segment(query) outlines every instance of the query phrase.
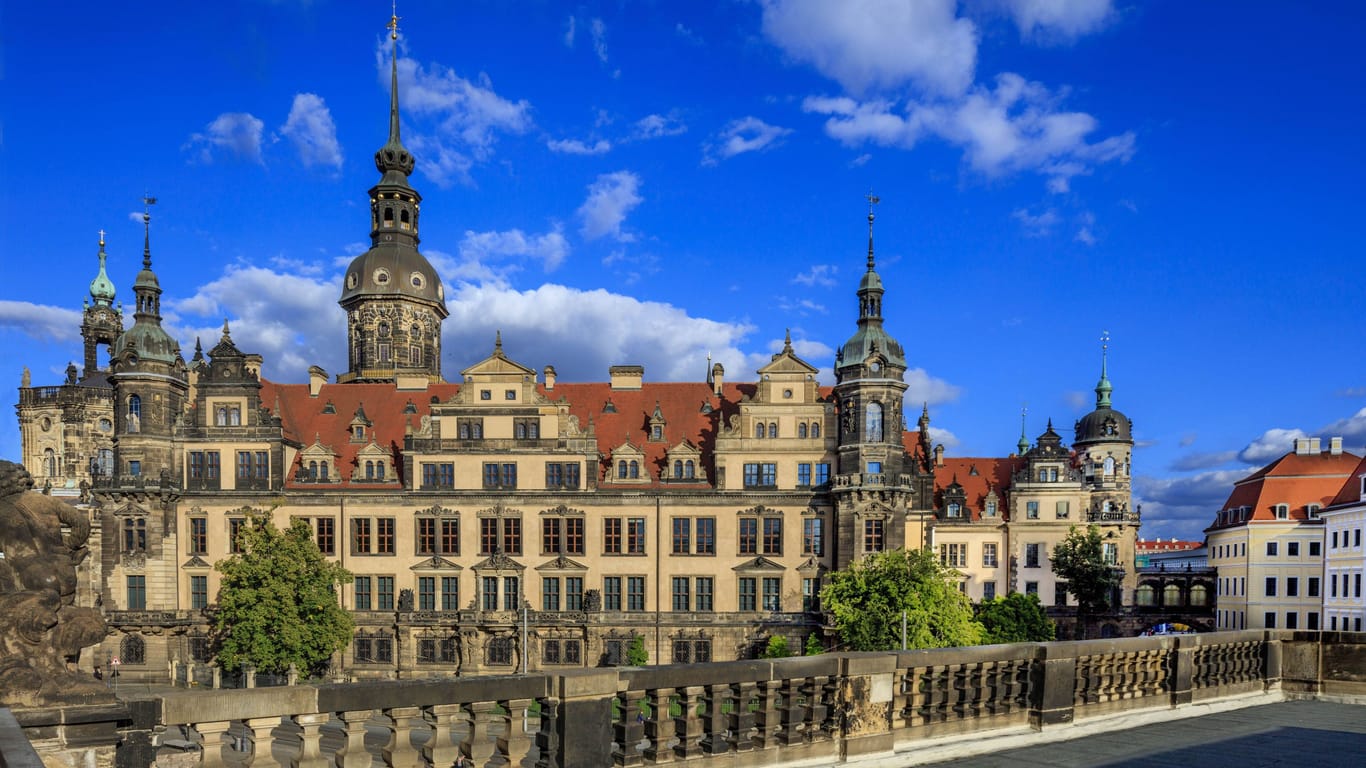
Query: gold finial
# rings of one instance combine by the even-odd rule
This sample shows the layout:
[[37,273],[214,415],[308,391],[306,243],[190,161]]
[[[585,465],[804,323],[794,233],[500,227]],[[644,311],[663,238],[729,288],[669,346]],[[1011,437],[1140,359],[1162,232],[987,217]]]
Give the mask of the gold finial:
[[106,232],[102,229],[98,231],[99,237],[99,244],[101,247],[105,246],[105,238]]
[[393,0],[392,7],[392,12],[391,19],[387,27],[391,31],[391,40],[397,40],[398,23],[401,18],[397,16],[396,9],[396,0]]

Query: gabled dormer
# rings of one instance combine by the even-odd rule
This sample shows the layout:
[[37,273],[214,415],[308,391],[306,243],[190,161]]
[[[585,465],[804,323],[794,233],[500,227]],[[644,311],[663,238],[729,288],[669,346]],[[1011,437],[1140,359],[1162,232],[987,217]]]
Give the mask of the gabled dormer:
[[773,355],[770,362],[757,370],[760,380],[753,399],[758,402],[779,403],[815,403],[820,396],[816,379],[817,369],[796,355],[792,343],[790,331],[788,331],[781,351]]
[[352,471],[351,481],[358,483],[393,483],[398,481],[398,476],[393,467],[393,458],[392,453],[374,442],[372,435],[369,442],[356,453],[356,465]]
[[351,443],[364,443],[373,439],[373,423],[365,414],[363,403],[359,403],[351,421],[348,426],[348,431]]
[[329,483],[340,482],[340,473],[337,464],[338,453],[332,448],[321,443],[320,435],[315,434],[315,442],[299,452],[298,467],[295,478],[297,482],[320,483]]
[[500,330],[496,333],[494,349],[490,356],[461,371],[463,386],[452,402],[472,406],[487,408],[502,408],[543,402],[544,398],[536,392],[536,376],[534,370],[508,358],[503,350]]
[[647,421],[647,442],[664,442],[666,438],[665,435],[665,429],[667,425],[667,421],[663,415],[659,401],[657,399],[655,405],[653,412]]
[[666,469],[664,475],[666,480],[677,482],[706,482],[706,473],[701,461],[701,451],[685,440],[669,448],[666,454]]
[[649,468],[646,464],[646,456],[643,450],[628,440],[612,450],[610,456],[610,464],[606,482],[615,483],[648,483],[651,479],[651,474]]

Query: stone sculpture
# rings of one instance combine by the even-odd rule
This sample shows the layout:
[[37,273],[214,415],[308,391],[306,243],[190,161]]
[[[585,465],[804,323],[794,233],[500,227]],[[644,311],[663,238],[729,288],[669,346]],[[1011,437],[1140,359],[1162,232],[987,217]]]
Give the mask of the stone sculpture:
[[18,463],[0,460],[0,705],[21,706],[91,703],[112,698],[104,684],[90,676],[69,670],[68,659],[77,657],[83,648],[99,643],[106,635],[106,625],[97,610],[75,606],[78,564],[86,557],[90,525],[85,513],[52,497],[30,491],[34,483],[28,472]]

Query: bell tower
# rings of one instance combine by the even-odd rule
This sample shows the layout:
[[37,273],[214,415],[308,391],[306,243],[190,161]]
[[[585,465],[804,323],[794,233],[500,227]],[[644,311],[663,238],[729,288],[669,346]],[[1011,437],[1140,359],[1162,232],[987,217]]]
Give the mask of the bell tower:
[[106,272],[105,233],[102,229],[99,233],[98,274],[90,284],[89,299],[85,302],[81,332],[84,348],[82,380],[90,379],[99,373],[108,371],[99,367],[98,350],[101,344],[109,351],[123,330],[122,309],[114,307],[115,287]]

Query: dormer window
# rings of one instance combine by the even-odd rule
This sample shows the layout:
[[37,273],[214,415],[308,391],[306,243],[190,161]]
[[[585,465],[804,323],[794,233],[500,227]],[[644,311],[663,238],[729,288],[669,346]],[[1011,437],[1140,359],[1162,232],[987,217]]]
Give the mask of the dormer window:
[[1306,506],[1306,511],[1308,519],[1318,519],[1320,515],[1321,505],[1311,503]]
[[960,518],[962,515],[962,507],[958,502],[948,503],[946,512],[947,518]]
[[352,429],[352,438],[356,441],[363,441],[365,438],[365,426],[357,424]]
[[658,425],[654,425],[656,426],[651,427],[651,440],[658,441],[663,440],[662,427]]
[[995,499],[986,501],[985,515],[989,517],[995,517],[998,513],[998,503]]
[[1277,504],[1274,508],[1274,512],[1276,520],[1284,520],[1288,519],[1289,512],[1289,508],[1288,504]]

